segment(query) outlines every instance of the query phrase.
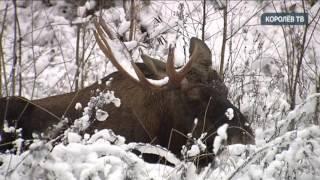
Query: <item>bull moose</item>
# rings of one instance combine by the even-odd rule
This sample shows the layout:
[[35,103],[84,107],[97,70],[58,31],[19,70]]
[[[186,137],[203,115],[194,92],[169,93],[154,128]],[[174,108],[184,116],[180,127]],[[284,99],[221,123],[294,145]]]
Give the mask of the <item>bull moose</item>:
[[[0,100],[0,112],[2,144],[10,140],[2,129],[4,120],[10,125],[22,128],[22,138],[31,139],[33,133],[47,133],[48,128],[56,124],[64,117],[74,120],[81,117],[82,113],[74,108],[76,103],[87,104],[94,91],[113,91],[116,97],[121,99],[120,107],[110,104],[104,106],[103,110],[110,114],[106,121],[92,121],[86,132],[91,133],[96,129],[100,130],[105,128],[112,129],[115,133],[124,136],[128,142],[152,142],[167,148],[176,154],[180,154],[181,146],[186,143],[186,137],[181,135],[193,132],[193,136],[199,136],[203,131],[208,133],[207,143],[212,145],[214,132],[223,124],[228,123],[228,143],[251,143],[253,134],[252,129],[247,125],[247,121],[243,114],[227,99],[228,90],[216,71],[212,69],[211,51],[204,42],[196,38],[190,38],[190,60],[178,71],[174,66],[174,49],[170,47],[168,53],[167,62],[152,58],[144,54],[141,57],[144,63],[131,63],[137,77],[133,76],[125,70],[117,60],[108,42],[110,39],[105,37],[105,28],[98,23],[94,32],[99,48],[118,70],[92,85],[78,91],[30,101],[22,97],[5,97]],[[228,108],[234,109],[234,117],[230,120],[225,114]],[[194,119],[198,118],[198,125],[194,126]],[[166,79],[165,83],[156,83],[153,81],[162,81]],[[107,81],[111,81],[109,85],[105,85]],[[173,129],[180,133],[173,133]]]

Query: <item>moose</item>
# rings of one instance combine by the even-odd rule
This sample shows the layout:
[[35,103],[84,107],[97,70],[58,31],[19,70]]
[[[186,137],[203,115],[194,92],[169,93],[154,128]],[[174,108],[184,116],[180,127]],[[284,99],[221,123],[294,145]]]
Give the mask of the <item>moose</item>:
[[[193,137],[199,137],[203,132],[207,132],[207,139],[208,147],[212,142],[218,128],[225,123],[229,124],[228,131],[228,143],[232,144],[237,143],[252,143],[253,132],[243,114],[227,98],[228,90],[216,71],[212,67],[211,51],[203,41],[194,37],[190,41],[190,60],[177,71],[174,64],[174,48],[170,47],[168,51],[167,62],[162,61],[142,54],[143,63],[131,63],[137,76],[135,77],[130,73],[119,63],[110,46],[110,39],[105,35],[106,29],[100,23],[96,23],[96,29],[94,33],[97,43],[106,57],[118,70],[92,85],[78,91],[36,100],[28,100],[22,97],[5,97],[0,100],[0,119],[2,143],[7,143],[10,138],[3,129],[4,119],[11,126],[22,129],[22,138],[27,139],[32,139],[32,133],[47,133],[49,128],[60,122],[63,116],[73,120],[81,117],[82,113],[74,108],[78,102],[86,106],[92,95],[97,89],[101,91],[113,91],[115,96],[121,100],[121,104],[118,108],[113,104],[103,105],[103,110],[109,113],[109,117],[104,121],[93,120],[85,132],[89,133],[106,128],[111,129],[117,134],[124,136],[128,142],[141,142],[158,144],[169,149],[179,156],[182,147],[187,141],[186,134],[192,132]],[[225,112],[229,109],[233,109],[234,115],[232,119],[227,117]],[[194,124],[196,118],[198,125]],[[159,80],[163,83],[155,83]],[[109,80],[110,84],[106,85]]]

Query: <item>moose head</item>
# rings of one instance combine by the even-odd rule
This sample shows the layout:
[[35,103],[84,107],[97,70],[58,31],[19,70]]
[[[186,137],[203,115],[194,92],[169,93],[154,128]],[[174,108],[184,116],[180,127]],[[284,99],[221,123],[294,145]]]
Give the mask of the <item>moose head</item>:
[[[251,129],[247,124],[247,120],[241,113],[227,98],[228,90],[215,70],[213,70],[210,50],[204,42],[196,38],[190,38],[190,59],[181,69],[177,70],[174,65],[174,49],[170,47],[166,63],[143,54],[142,56],[143,63],[131,63],[137,77],[134,76],[121,66],[114,54],[109,44],[110,39],[105,37],[106,27],[96,23],[96,29],[94,33],[97,43],[105,55],[118,70],[103,79],[101,83],[97,83],[76,92],[29,101],[20,97],[1,98],[0,107],[1,128],[5,119],[9,125],[14,125],[18,128],[22,128],[22,136],[26,139],[32,138],[32,133],[48,133],[48,129],[59,122],[63,116],[73,120],[81,117],[81,113],[73,107],[79,102],[84,105],[88,103],[93,92],[97,89],[101,91],[113,91],[116,97],[121,99],[121,107],[116,107],[112,104],[104,105],[102,109],[110,114],[106,121],[93,120],[86,130],[87,133],[92,133],[97,129],[112,129],[115,133],[123,136],[130,142],[142,142],[158,144],[179,155],[181,148],[187,141],[186,134],[191,133],[195,137],[199,137],[202,133],[207,132],[206,140],[208,145],[212,144],[215,133],[220,126],[227,123],[229,127],[227,131],[229,143],[251,143],[253,134]],[[226,111],[233,110],[233,117],[226,116]],[[106,85],[107,80],[112,82]],[[195,126],[195,118],[198,122]],[[0,134],[5,137],[3,131]]]

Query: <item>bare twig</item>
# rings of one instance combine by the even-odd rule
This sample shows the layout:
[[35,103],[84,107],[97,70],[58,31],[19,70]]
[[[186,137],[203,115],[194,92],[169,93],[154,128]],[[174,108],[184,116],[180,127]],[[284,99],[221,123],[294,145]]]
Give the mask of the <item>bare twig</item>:
[[74,86],[75,91],[78,91],[79,89],[79,83],[80,65],[79,51],[80,47],[80,38],[81,26],[79,23],[77,26],[77,31],[76,36],[77,34],[76,45],[76,71],[74,80],[75,84],[75,88]]
[[22,68],[21,64],[22,58],[21,60],[22,56],[22,44],[21,31],[20,24],[18,18],[16,19],[17,23],[18,36],[19,38],[17,42],[18,42],[18,54],[17,58],[18,62],[18,71],[19,69],[18,73],[19,87],[18,85],[19,89],[18,94],[20,97],[22,94],[22,77],[21,66]]
[[17,60],[16,47],[17,49],[16,45],[17,41],[17,21],[18,17],[17,12],[16,0],[12,0],[14,8],[14,28],[13,32],[14,30],[13,45],[13,61],[11,73],[11,95],[15,95],[15,75]]
[[205,32],[206,18],[206,0],[203,0],[203,17],[202,21],[203,19],[202,26],[202,41],[205,41]]
[[[8,95],[8,87],[6,74],[6,70],[4,60],[4,53],[2,43],[3,34],[5,27],[6,20],[8,9],[8,5],[6,2],[6,8],[5,6],[4,13],[2,23],[2,28],[0,34],[0,71],[3,70],[3,75],[5,91],[6,93],[4,94]],[[0,97],[2,97],[2,77],[2,73],[0,73]]]
[[129,37],[129,41],[132,41],[133,40],[135,25],[135,13],[136,15],[135,8],[135,1],[133,0],[131,0],[131,4],[130,15],[130,28]]
[[[297,86],[299,77],[302,64],[305,51],[306,38],[308,30],[309,24],[306,24],[304,31],[303,38],[300,49],[298,60],[296,67],[296,72],[293,84],[293,91],[292,98],[290,104],[290,108],[292,111],[295,107],[296,97]],[[306,12],[304,1],[302,0],[302,2],[304,13]]]
[[228,0],[226,0],[225,3],[225,5],[223,9],[223,21],[224,23],[223,28],[223,32],[222,43],[221,52],[220,67],[220,71],[219,73],[221,78],[224,79],[224,62],[225,50],[227,38],[227,24],[228,10],[227,12],[228,6]]

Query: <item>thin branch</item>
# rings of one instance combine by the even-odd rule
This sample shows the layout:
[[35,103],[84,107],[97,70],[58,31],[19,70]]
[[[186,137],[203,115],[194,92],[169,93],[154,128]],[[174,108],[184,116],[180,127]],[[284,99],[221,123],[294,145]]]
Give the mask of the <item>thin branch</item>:
[[79,48],[80,44],[80,34],[81,26],[79,23],[76,28],[77,28],[76,39],[76,57],[75,61],[76,67],[76,71],[74,79],[75,85],[75,91],[78,91],[79,89],[79,79],[80,69],[79,71],[80,65],[79,53],[80,46]]
[[13,56],[13,62],[12,66],[11,75],[10,74],[11,78],[11,95],[15,95],[15,75],[17,60],[16,47],[17,49],[16,45],[17,41],[17,17],[18,19],[17,15],[17,11],[16,0],[12,0],[14,8],[14,29],[13,46],[13,52],[12,50]]
[[225,3],[225,5],[223,9],[223,34],[222,41],[221,54],[220,65],[220,69],[219,74],[222,79],[224,79],[224,64],[225,52],[227,37],[227,26],[228,10],[227,12],[228,6],[228,0],[226,0]]
[[[5,91],[6,93],[4,94],[8,95],[9,94],[8,89],[8,84],[6,74],[6,70],[4,60],[4,53],[2,43],[3,34],[5,27],[5,25],[7,17],[8,7],[8,3],[6,3],[6,8],[5,6],[4,12],[2,24],[2,28],[0,34],[0,71],[3,70],[3,76]],[[2,75],[0,72],[0,97],[2,97]]]
[[203,0],[203,17],[202,21],[203,19],[202,26],[202,41],[206,40],[205,39],[205,32],[206,18],[206,0]]
[[135,23],[135,1],[133,0],[131,0],[131,4],[130,15],[130,28],[129,37],[129,41],[132,41],[133,39]]

